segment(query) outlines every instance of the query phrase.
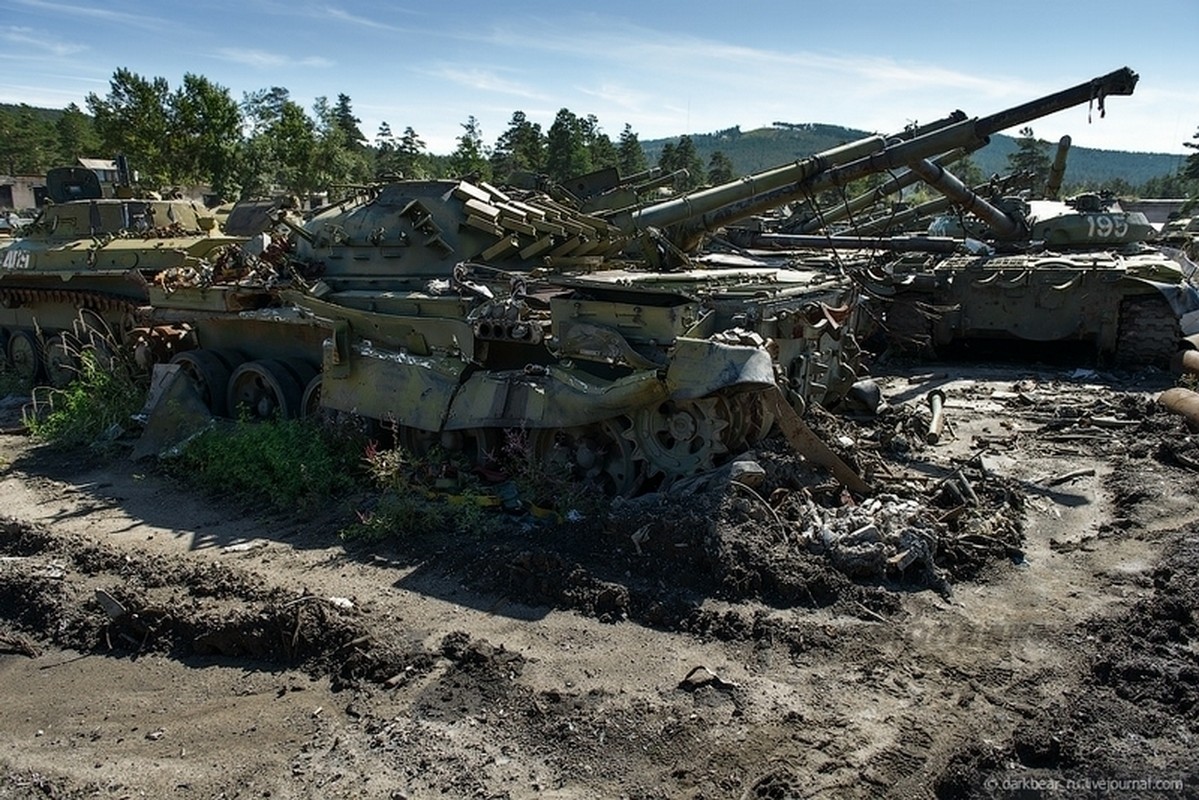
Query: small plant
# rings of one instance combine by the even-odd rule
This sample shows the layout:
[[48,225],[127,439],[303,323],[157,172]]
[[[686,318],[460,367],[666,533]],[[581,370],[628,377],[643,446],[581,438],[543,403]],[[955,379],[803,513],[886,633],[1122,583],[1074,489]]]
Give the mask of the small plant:
[[109,356],[101,358],[93,348],[83,348],[78,355],[78,376],[64,388],[37,387],[33,391],[31,409],[25,416],[25,423],[33,435],[57,448],[89,447],[101,450],[116,437],[111,432],[122,432],[132,416],[143,405],[146,389],[145,382],[129,362]]
[[[446,453],[436,448],[420,456],[399,447],[382,449],[372,445],[364,453],[366,468],[381,493],[369,509],[358,511],[358,521],[342,530],[342,538],[371,541],[437,532],[482,536],[494,534],[505,524],[505,512],[529,511],[542,518],[602,520],[607,500],[599,486],[577,480],[559,464],[549,464],[537,457],[525,431],[506,431],[497,451],[485,453],[488,470],[479,470],[463,455]],[[485,472],[491,481],[485,484],[478,475]],[[507,481],[494,482],[506,475]]]
[[456,533],[483,537],[495,533],[503,525],[503,518],[494,511],[499,502],[486,491],[462,457],[450,455],[436,448],[424,456],[417,456],[400,447],[380,448],[373,442],[366,449],[363,460],[368,472],[381,492],[369,509],[357,511],[358,521],[344,528],[340,535],[346,540],[377,541],[392,537],[408,537],[428,533]]
[[259,422],[240,419],[233,426],[208,430],[189,442],[172,470],[209,489],[250,501],[265,501],[277,508],[309,510],[354,488],[359,471],[360,444],[352,439],[332,432],[313,421],[281,419]]
[[608,501],[601,486],[578,479],[559,462],[550,463],[539,457],[530,443],[530,434],[526,430],[512,429],[504,431],[502,446],[497,456],[497,463],[502,470],[511,476],[521,498],[538,507],[553,512],[560,518],[581,516],[593,519],[599,519]]

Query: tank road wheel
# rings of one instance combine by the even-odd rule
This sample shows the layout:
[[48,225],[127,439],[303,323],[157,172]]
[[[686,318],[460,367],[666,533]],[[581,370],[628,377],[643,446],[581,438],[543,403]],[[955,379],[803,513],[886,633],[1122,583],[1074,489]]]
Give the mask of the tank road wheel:
[[315,366],[302,359],[294,358],[287,358],[279,360],[292,374],[302,387],[307,387],[313,378],[318,375],[319,369]]
[[1181,344],[1181,329],[1177,316],[1166,299],[1158,294],[1124,298],[1120,306],[1115,359],[1117,364],[1124,366],[1166,366]]
[[638,487],[643,478],[641,464],[636,460],[634,444],[623,434],[626,426],[615,420],[608,420],[598,424],[564,429],[537,429],[530,431],[529,446],[536,461],[548,472],[598,484],[608,496],[628,495]]
[[303,388],[288,368],[279,361],[271,359],[246,362],[235,369],[228,384],[227,402],[230,412],[236,414],[244,409],[253,419],[267,419],[277,416],[281,418],[294,418],[300,413],[303,396]]
[[429,454],[433,449],[439,445],[441,434],[435,431],[428,431],[411,426],[403,425],[395,425],[393,431],[396,446],[410,456],[419,458]]
[[692,401],[669,401],[651,409],[643,409],[634,415],[632,427],[623,436],[636,444],[636,455],[646,460],[650,476],[661,472],[671,477],[692,474],[714,467],[716,456],[728,452],[723,436],[729,424],[727,417],[722,416],[720,398],[710,397]]
[[59,334],[46,339],[43,352],[44,368],[48,382],[55,388],[62,388],[68,385],[80,375],[80,362],[78,356],[78,346],[67,334]]
[[9,363],[14,373],[22,383],[31,386],[39,377],[42,367],[42,360],[41,349],[38,344],[36,336],[30,331],[24,330],[17,330],[12,333],[8,340],[6,350]]
[[180,352],[171,358],[170,363],[179,365],[195,387],[202,400],[214,416],[228,416],[227,395],[231,375],[230,366],[214,352],[200,349]]
[[306,419],[317,419],[322,413],[321,400],[322,375],[318,373],[309,379],[305,386],[301,402],[301,416]]

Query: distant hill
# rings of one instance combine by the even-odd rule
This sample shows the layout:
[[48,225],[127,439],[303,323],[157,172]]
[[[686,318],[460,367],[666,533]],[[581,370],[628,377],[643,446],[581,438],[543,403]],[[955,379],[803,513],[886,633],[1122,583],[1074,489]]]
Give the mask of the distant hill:
[[61,109],[53,109],[6,103],[0,103],[0,111],[12,113],[16,113],[25,110],[30,111],[34,117],[43,119],[52,123],[56,122],[65,112]]
[[[742,131],[737,127],[706,134],[693,134],[691,138],[701,159],[706,165],[713,151],[721,150],[730,158],[738,174],[742,175],[795,161],[842,144],[873,135],[869,132],[824,124],[784,124],[776,123],[776,127]],[[1186,155],[1099,150],[1074,146],[1070,148],[1064,183],[1068,186],[1072,184],[1097,184],[1119,177],[1132,186],[1140,186],[1150,179],[1175,174],[1185,159]],[[1007,157],[1017,149],[1016,138],[1000,134],[992,137],[991,144],[970,156],[985,175],[1009,172]],[[664,144],[678,142],[677,138],[642,141],[642,146],[650,162],[656,163]],[[1047,152],[1052,159],[1056,141]]]

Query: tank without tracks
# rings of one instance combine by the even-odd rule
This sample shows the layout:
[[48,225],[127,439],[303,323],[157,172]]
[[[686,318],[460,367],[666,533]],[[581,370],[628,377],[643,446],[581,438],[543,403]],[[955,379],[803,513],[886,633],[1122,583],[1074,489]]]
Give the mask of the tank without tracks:
[[224,235],[210,211],[190,201],[136,195],[127,183],[118,187],[113,197],[107,197],[93,172],[79,167],[50,170],[46,182],[51,203],[6,248],[0,261],[0,336],[9,365],[27,382],[43,378],[60,387],[76,376],[78,352],[85,347],[109,348],[115,344],[136,348],[143,363],[174,358],[194,377],[210,406],[223,413],[229,406],[228,390],[252,394],[263,378],[255,369],[243,369],[234,385],[229,380],[249,360],[267,358],[286,359],[279,381],[287,386],[311,380],[319,370],[321,343],[329,332],[277,306],[280,278],[265,266],[272,254],[269,238]]
[[836,403],[856,378],[856,302],[849,284],[827,274],[745,264],[720,266],[695,255],[706,236],[731,222],[831,186],[974,145],[994,132],[1108,94],[1130,93],[1136,76],[1123,70],[1051,96],[980,120],[962,114],[890,137],[870,137],[782,167],[654,204],[607,203],[588,214],[562,197],[472,181],[397,181],[375,186],[306,218],[283,217],[297,239],[293,263],[317,278],[281,294],[286,302],[330,324],[333,334],[324,346],[320,406],[394,422],[404,443],[417,448],[434,445],[488,452],[505,429],[524,430],[536,454],[623,493],[659,476],[675,477],[706,469],[770,429],[769,395],[779,386],[794,406]]
[[1114,199],[1086,193],[1063,201],[1009,197],[992,202],[966,190],[951,175],[929,168],[926,178],[970,212],[938,218],[929,228],[930,235],[957,237],[961,245],[952,254],[911,252],[861,276],[875,293],[892,298],[884,311],[885,324],[892,338],[927,356],[957,340],[1008,339],[1036,342],[1091,342],[1100,361],[1125,366],[1166,365],[1187,337],[1199,332],[1199,290],[1193,262],[1181,251],[1157,246],[1157,232],[1142,213],[1124,211]]

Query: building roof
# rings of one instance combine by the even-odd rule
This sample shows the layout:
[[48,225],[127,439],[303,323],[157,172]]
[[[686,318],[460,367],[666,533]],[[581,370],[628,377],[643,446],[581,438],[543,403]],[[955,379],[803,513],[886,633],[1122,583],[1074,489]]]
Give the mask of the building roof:
[[114,160],[110,160],[100,159],[78,158],[79,165],[85,168],[93,170],[102,170],[115,171],[117,168]]

